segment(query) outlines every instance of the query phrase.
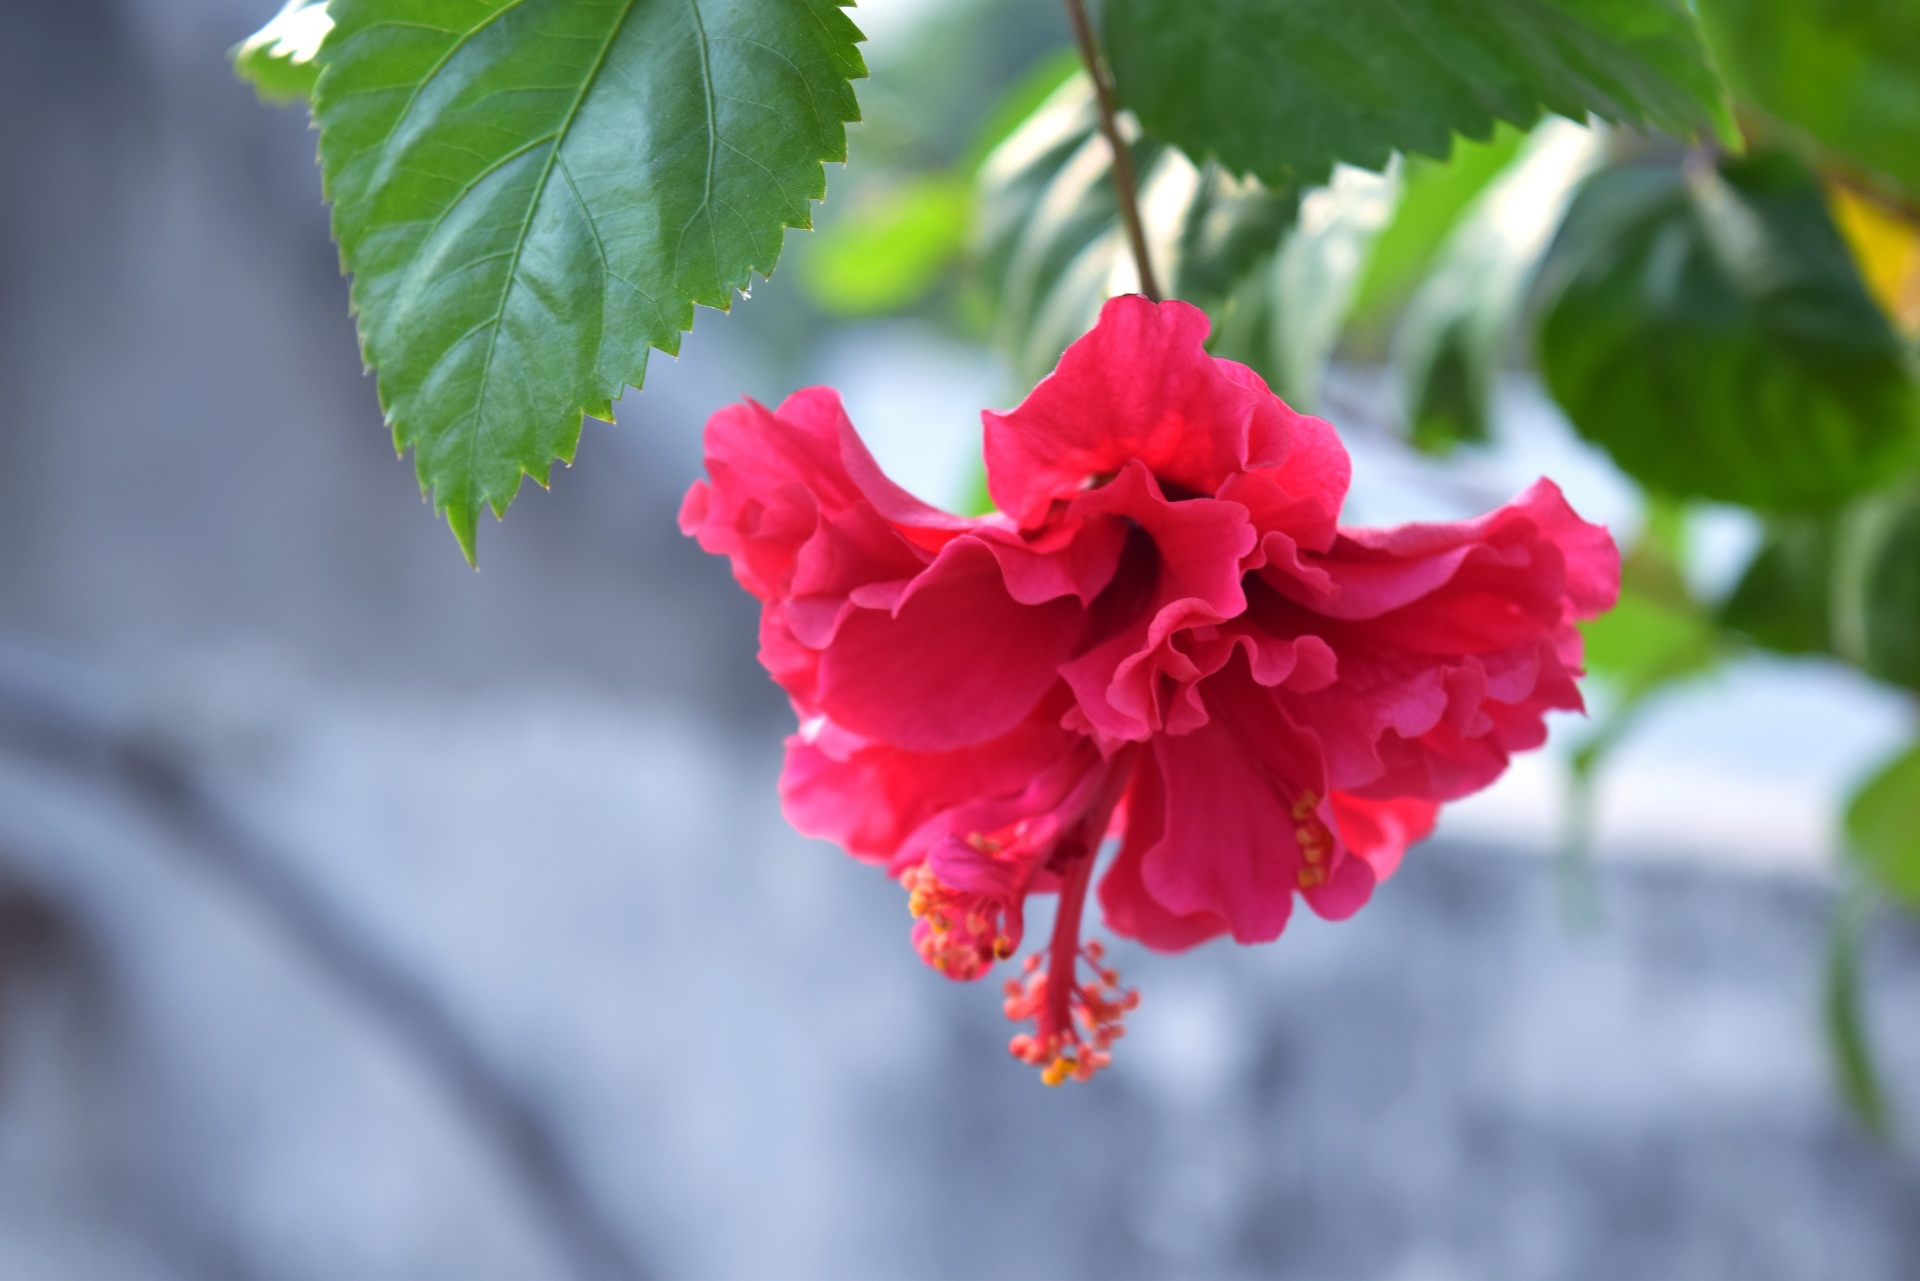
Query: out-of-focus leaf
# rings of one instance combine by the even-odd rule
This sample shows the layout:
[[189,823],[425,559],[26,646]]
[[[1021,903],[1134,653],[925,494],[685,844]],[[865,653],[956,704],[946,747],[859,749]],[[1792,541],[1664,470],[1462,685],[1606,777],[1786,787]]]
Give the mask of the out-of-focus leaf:
[[1892,1118],[1867,1032],[1860,980],[1860,953],[1871,902],[1866,894],[1849,893],[1835,909],[1829,944],[1823,1005],[1830,1055],[1840,1095],[1863,1127],[1883,1141],[1891,1134]]
[[1702,17],[1727,78],[1741,96],[1777,118],[1801,128],[1863,168],[1880,172],[1920,195],[1920,7],[1911,0],[1701,0]]
[[1917,407],[1900,340],[1863,286],[1812,176],[1795,161],[1778,153],[1713,168],[1702,164],[1625,166],[1594,175],[1579,192],[1543,267],[1543,295],[1551,300],[1538,336],[1542,364],[1552,392],[1583,435],[1605,447],[1625,470],[1652,488],[1779,511],[1828,509],[1894,475],[1914,457]]
[[978,169],[992,151],[1005,141],[1042,107],[1046,101],[1082,72],[1083,65],[1077,49],[1068,46],[1043,59],[994,103],[961,164],[968,171]]
[[1533,275],[1576,186],[1602,160],[1602,141],[1593,130],[1556,117],[1535,128],[1519,158],[1487,188],[1448,238],[1432,271],[1406,308],[1394,337],[1392,352],[1414,444],[1431,452],[1445,452],[1458,444],[1488,438],[1494,380],[1506,357]]
[[1614,684],[1623,700],[1634,700],[1661,685],[1711,667],[1717,656],[1717,640],[1710,621],[1697,611],[1679,607],[1649,595],[1624,589],[1614,610],[1580,626],[1585,642],[1585,661],[1589,671]]
[[1833,540],[1829,522],[1810,517],[1778,518],[1769,523],[1766,537],[1719,612],[1720,625],[1766,649],[1790,655],[1827,653],[1831,648],[1831,569]]
[[971,185],[965,179],[929,174],[859,194],[852,207],[818,233],[798,258],[799,281],[811,299],[826,311],[847,316],[872,315],[896,309],[922,298],[937,282],[964,246],[971,200]]
[[[979,175],[973,248],[993,308],[995,340],[1013,355],[1018,369],[1031,382],[1050,370],[1065,347],[1093,324],[1106,298],[1138,289],[1138,277],[1121,224],[1111,177],[1111,152],[1099,126],[1090,84],[1083,74],[1068,81],[985,159]],[[1273,248],[1292,221],[1296,197],[1231,177],[1214,166],[1197,168],[1178,151],[1136,134],[1130,148],[1136,173],[1141,175],[1140,209],[1156,271],[1176,295],[1206,306]]]
[[1455,135],[1488,139],[1497,120],[1529,128],[1545,113],[1650,126],[1684,136],[1716,132],[1731,144],[1737,141],[1721,85],[1685,0],[1397,0],[1393,4],[1327,0],[1108,0],[1105,11],[1106,45],[1121,97],[1149,131],[1199,157],[1215,157],[1235,173],[1253,173],[1275,188],[1320,184],[1339,161],[1382,170],[1394,151],[1445,157]]
[[845,159],[845,122],[859,116],[850,80],[864,74],[857,29],[835,0],[334,0],[314,99],[325,182],[363,340],[398,448],[414,447],[417,475],[471,559],[479,511],[503,512],[526,474],[544,484],[553,459],[571,459],[585,414],[610,419],[613,397],[642,378],[649,347],[675,352],[696,303],[719,308],[776,263],[785,228],[809,226],[811,201],[825,194],[824,161]]
[[1468,206],[1514,158],[1528,134],[1502,122],[1488,142],[1456,138],[1450,158],[1443,161],[1417,156],[1408,159],[1401,170],[1402,194],[1391,222],[1378,238],[1352,308],[1351,325],[1361,329],[1378,329],[1410,297],[1432,260]]
[[1876,886],[1910,909],[1920,909],[1920,747],[1912,747],[1884,766],[1858,790],[1848,803],[1845,822],[1848,849],[1858,866]]
[[1852,250],[1870,292],[1896,324],[1912,336],[1920,332],[1920,222],[1913,213],[1892,211],[1880,202],[1843,184],[1831,183],[1829,193],[1836,221]]
[[1307,194],[1301,202],[1298,219],[1271,260],[1248,277],[1234,294],[1219,323],[1214,351],[1252,366],[1291,405],[1310,412],[1317,404],[1320,381],[1358,288],[1375,239],[1390,220],[1399,194],[1397,167],[1384,174],[1344,166],[1336,170],[1330,183]]
[[1910,492],[1872,497],[1851,507],[1841,524],[1834,570],[1832,633],[1835,650],[1871,675],[1910,689],[1920,689],[1920,497]]
[[326,0],[290,0],[264,27],[232,50],[231,55],[236,74],[254,87],[261,100],[272,103],[306,102],[321,70],[316,58],[322,42],[333,27]]

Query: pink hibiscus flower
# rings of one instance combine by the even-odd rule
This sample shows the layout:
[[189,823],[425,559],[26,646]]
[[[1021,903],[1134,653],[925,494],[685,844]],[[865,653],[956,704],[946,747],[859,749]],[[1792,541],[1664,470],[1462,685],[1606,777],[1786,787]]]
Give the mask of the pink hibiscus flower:
[[1133,1003],[1097,943],[1081,941],[1083,910],[1103,844],[1118,841],[1098,891],[1108,928],[1152,948],[1175,952],[1224,933],[1245,944],[1276,939],[1300,896],[1323,918],[1349,917],[1433,824],[1440,805],[1491,784],[1514,753],[1543,743],[1548,709],[1580,709],[1578,621],[1609,608],[1618,590],[1619,555],[1606,530],[1579,520],[1550,481],[1478,520],[1371,530],[1338,526],[1350,461],[1329,424],[1291,410],[1247,367],[1206,354],[1207,319],[1191,305],[1118,297],[1018,409],[983,415],[993,516],[966,520],[924,505],[883,476],[830,389],[804,389],[771,412],[752,401],[720,411],[706,427],[707,479],[691,486],[679,521],[762,602],[761,658],[798,710],[780,790],[793,825],[885,867],[908,891],[920,956],[951,979],[974,980],[1019,950],[1028,895],[1058,894],[1052,937],[1007,987],[1008,1016],[1035,1024],[1010,1047],[1052,1083],[1097,1072]]

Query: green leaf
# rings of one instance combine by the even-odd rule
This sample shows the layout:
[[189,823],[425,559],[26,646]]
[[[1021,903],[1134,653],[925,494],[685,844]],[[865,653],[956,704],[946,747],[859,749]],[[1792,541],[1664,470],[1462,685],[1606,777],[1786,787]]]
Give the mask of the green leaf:
[[1920,689],[1920,497],[1909,492],[1870,498],[1850,508],[1840,526],[1834,572],[1832,632],[1834,647],[1842,656],[1875,677],[1911,689]]
[[1801,128],[1863,169],[1881,173],[1920,195],[1920,7],[1911,0],[1701,0],[1702,18],[1727,76],[1737,92],[1768,113]]
[[1714,664],[1718,656],[1716,637],[1710,621],[1694,610],[1677,607],[1654,596],[1623,589],[1615,609],[1580,626],[1585,642],[1585,661],[1589,670],[1615,685],[1623,702],[1634,702],[1663,685],[1706,670]]
[[1269,263],[1249,277],[1233,297],[1218,323],[1214,352],[1252,366],[1288,403],[1310,412],[1318,403],[1320,382],[1356,294],[1376,237],[1391,219],[1401,189],[1395,169],[1384,175],[1344,166],[1334,172],[1332,182],[1303,196],[1298,219]]
[[1535,128],[1519,158],[1480,195],[1446,241],[1430,274],[1409,302],[1394,336],[1392,351],[1414,444],[1430,452],[1443,453],[1461,443],[1488,439],[1495,379],[1507,356],[1536,267],[1555,231],[1575,187],[1602,159],[1602,141],[1594,131],[1556,117]]
[[875,315],[903,307],[926,295],[960,254],[965,241],[971,203],[971,187],[967,180],[935,174],[917,176],[899,183],[874,186],[862,191],[844,213],[823,227],[797,260],[799,280],[810,298],[826,312],[847,316]]
[[696,303],[720,309],[777,261],[785,227],[806,227],[825,186],[823,161],[845,159],[845,122],[858,117],[850,80],[864,74],[857,29],[834,0],[335,0],[315,98],[323,174],[370,364],[399,448],[413,447],[419,480],[471,559],[479,510],[502,513],[526,474],[545,484],[552,459],[571,460],[584,414],[610,419],[613,398],[642,379],[649,347],[675,352]]
[[1910,909],[1920,910],[1920,746],[1913,747],[1886,764],[1853,795],[1844,820],[1848,848],[1857,865],[1873,884]]
[[1685,0],[1117,0],[1107,0],[1106,46],[1121,97],[1147,130],[1198,157],[1213,156],[1235,173],[1253,173],[1273,187],[1323,182],[1337,161],[1382,170],[1393,151],[1445,157],[1454,135],[1487,139],[1498,120],[1529,128],[1545,113],[1649,126],[1688,137],[1707,131],[1738,145],[1722,89]]
[[1378,329],[1409,298],[1466,209],[1515,157],[1528,134],[1502,123],[1489,142],[1455,139],[1450,159],[1440,161],[1414,156],[1402,168],[1402,196],[1391,222],[1378,239],[1352,309],[1351,324],[1362,329]]
[[1825,510],[1890,478],[1913,459],[1918,405],[1899,339],[1862,284],[1813,176],[1796,162],[1777,153],[1725,165],[1630,165],[1596,174],[1579,193],[1542,268],[1542,294],[1550,301],[1539,335],[1540,358],[1549,386],[1582,435],[1605,447],[1622,468],[1653,489],[1778,511]]
[[277,103],[307,101],[321,69],[315,57],[334,24],[329,16],[327,0],[288,0],[278,14],[259,31],[230,51],[236,75],[253,86],[262,101]]
[[[973,247],[978,272],[992,306],[995,341],[1012,355],[1020,375],[1033,382],[1051,369],[1066,346],[1091,326],[1107,298],[1139,288],[1137,274],[1121,223],[1111,178],[1111,150],[1100,132],[1090,82],[1079,74],[1051,94],[1032,115],[984,159],[979,174]],[[1220,302],[1226,290],[1271,253],[1293,219],[1297,197],[1228,175],[1214,166],[1196,167],[1179,151],[1136,134],[1129,146],[1140,187],[1142,217],[1155,267],[1174,295],[1204,306]]]
[[1850,892],[1835,911],[1829,945],[1824,996],[1824,1014],[1831,1057],[1840,1094],[1861,1124],[1876,1137],[1885,1140],[1891,1133],[1892,1117],[1867,1033],[1860,979],[1860,952],[1871,903],[1866,895]]
[[1834,542],[1829,523],[1815,518],[1778,518],[1770,522],[1765,539],[1720,610],[1719,624],[1764,648],[1788,655],[1828,653],[1831,649],[1831,566]]

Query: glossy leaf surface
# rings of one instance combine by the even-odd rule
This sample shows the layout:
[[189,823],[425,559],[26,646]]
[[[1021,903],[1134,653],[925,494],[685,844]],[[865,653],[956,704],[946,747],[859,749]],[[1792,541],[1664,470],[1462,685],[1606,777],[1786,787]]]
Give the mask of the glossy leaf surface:
[[822,161],[845,158],[845,122],[858,117],[850,80],[864,73],[855,26],[834,0],[335,0],[315,98],[323,173],[363,340],[398,447],[414,449],[417,475],[471,558],[479,511],[503,512],[525,474],[545,483],[552,460],[572,458],[584,414],[610,418],[613,398],[641,380],[650,346],[674,352],[697,304],[719,308],[776,263],[785,227],[805,227],[826,186]]

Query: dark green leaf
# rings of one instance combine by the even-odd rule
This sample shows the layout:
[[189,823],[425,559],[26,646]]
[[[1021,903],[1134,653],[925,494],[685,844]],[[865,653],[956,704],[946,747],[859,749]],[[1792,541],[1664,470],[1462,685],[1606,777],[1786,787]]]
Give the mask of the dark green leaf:
[[1765,540],[1719,612],[1721,625],[1762,647],[1784,654],[1817,654],[1831,651],[1831,565],[1834,544],[1828,523],[1815,518],[1779,518],[1770,523]]
[[1623,469],[1654,489],[1780,511],[1827,509],[1890,478],[1914,458],[1917,407],[1900,340],[1864,288],[1812,174],[1781,154],[1725,165],[1629,165],[1595,175],[1580,192],[1543,267],[1543,294],[1551,300],[1539,337],[1541,361],[1552,392],[1583,435],[1606,447]]
[[1855,1116],[1868,1131],[1884,1140],[1891,1132],[1891,1114],[1867,1034],[1860,979],[1860,953],[1870,902],[1864,894],[1850,894],[1836,909],[1829,946],[1824,999],[1824,1010],[1829,1048],[1839,1091]]
[[1488,439],[1495,379],[1507,356],[1535,270],[1576,185],[1601,160],[1602,144],[1595,132],[1555,117],[1536,128],[1520,157],[1487,188],[1447,238],[1429,275],[1405,309],[1391,347],[1414,444],[1431,452],[1443,452],[1461,443]]
[[503,512],[525,473],[544,483],[552,460],[572,458],[584,414],[610,418],[613,398],[642,378],[649,346],[675,351],[697,303],[721,309],[777,260],[785,227],[808,227],[811,201],[824,194],[824,161],[845,158],[844,122],[858,117],[850,80],[863,74],[857,30],[834,0],[335,0],[315,100],[323,172],[363,339],[398,447],[414,447],[417,473],[471,558],[478,511]]
[[1107,47],[1121,97],[1150,133],[1279,188],[1323,182],[1337,161],[1381,170],[1394,151],[1445,157],[1454,134],[1487,139],[1498,120],[1529,128],[1545,113],[1647,125],[1687,137],[1702,131],[1736,139],[1720,85],[1685,0],[1119,0],[1107,0]]
[[1862,168],[1879,172],[1904,185],[1909,193],[1920,194],[1920,5],[1911,0],[1702,0],[1702,16],[1722,65],[1736,91],[1768,113],[1803,129]]
[[798,260],[798,277],[809,296],[826,311],[849,316],[870,315],[898,309],[925,296],[959,255],[965,240],[971,196],[967,181],[938,174],[864,190],[847,210],[826,225],[805,248]]
[[1832,634],[1837,652],[1875,677],[1912,689],[1920,689],[1920,497],[1907,493],[1875,497],[1855,505],[1841,525],[1834,571]]
[[316,57],[322,42],[333,26],[326,0],[289,0],[278,14],[263,28],[234,49],[231,54],[236,74],[253,86],[262,100],[272,103],[307,101],[321,68]]
[[1855,793],[1848,805],[1845,826],[1849,852],[1872,883],[1909,908],[1920,909],[1920,747],[1912,747],[1883,767]]

